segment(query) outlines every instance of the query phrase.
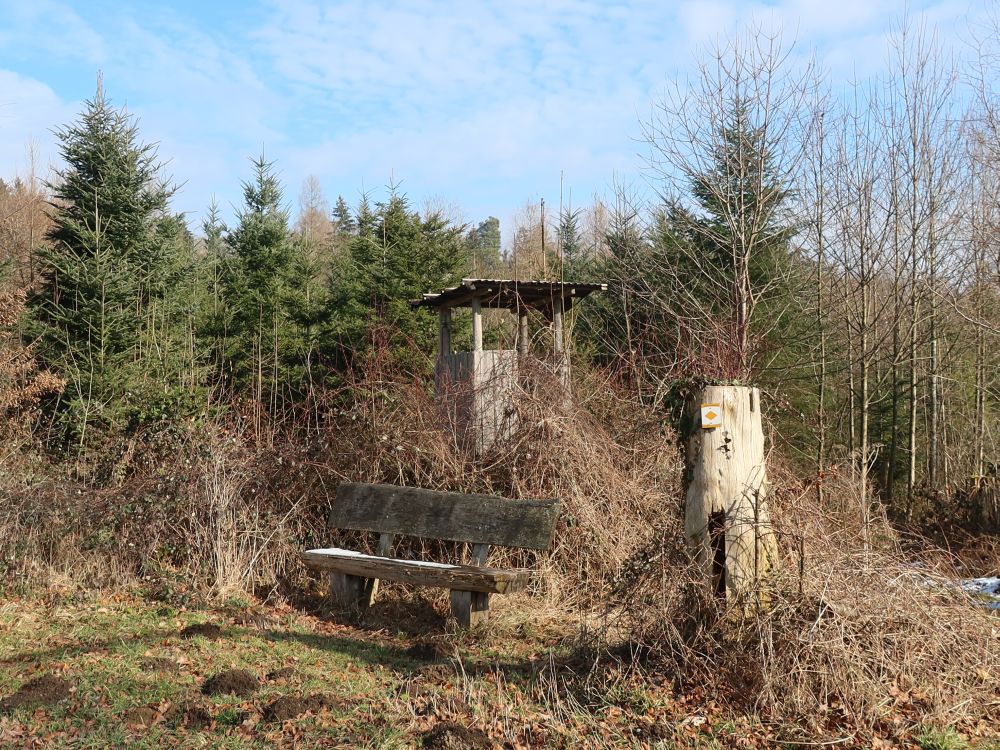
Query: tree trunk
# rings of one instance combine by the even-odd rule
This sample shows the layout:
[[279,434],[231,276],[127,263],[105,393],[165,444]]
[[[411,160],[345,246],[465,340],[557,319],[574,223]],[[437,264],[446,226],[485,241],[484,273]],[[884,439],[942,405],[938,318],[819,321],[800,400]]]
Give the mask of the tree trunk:
[[[759,594],[762,580],[777,563],[777,550],[766,499],[767,485],[759,389],[741,386],[708,386],[687,404],[693,420],[687,446],[688,483],[686,500],[685,533],[704,575],[705,584],[718,595],[733,601],[746,601],[748,596]],[[718,427],[706,427],[713,419],[718,419]]]

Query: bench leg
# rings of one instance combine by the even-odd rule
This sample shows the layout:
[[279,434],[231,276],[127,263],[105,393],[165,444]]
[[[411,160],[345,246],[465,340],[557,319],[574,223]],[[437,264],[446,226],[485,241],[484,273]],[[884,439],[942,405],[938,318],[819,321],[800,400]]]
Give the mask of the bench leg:
[[459,625],[465,629],[487,622],[489,613],[489,593],[452,590],[451,595],[452,612]]
[[334,603],[340,607],[354,609],[360,608],[366,601],[365,579],[358,576],[329,572],[330,596]]

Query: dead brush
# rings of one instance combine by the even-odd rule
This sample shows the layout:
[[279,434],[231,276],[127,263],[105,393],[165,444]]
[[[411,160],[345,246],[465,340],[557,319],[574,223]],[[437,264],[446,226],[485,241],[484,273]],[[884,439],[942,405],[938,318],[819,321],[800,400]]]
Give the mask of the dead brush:
[[814,491],[776,467],[772,474],[772,517],[780,542],[782,565],[762,595],[763,606],[725,605],[706,596],[678,559],[662,558],[661,564],[643,571],[620,593],[614,623],[618,635],[643,645],[654,669],[668,669],[679,684],[705,683],[736,710],[754,712],[787,739],[856,740],[872,736],[904,737],[924,723],[968,728],[997,716],[1000,670],[996,618],[974,604],[928,564],[905,556],[883,513],[869,512],[868,545],[860,527],[859,500],[849,474],[834,473],[826,486],[826,505],[818,508]]
[[[463,443],[453,415],[438,403],[423,384],[382,369],[377,359],[363,377],[349,384],[349,393],[337,393],[327,421],[331,447],[320,460],[332,481],[378,482],[524,498],[558,498],[562,501],[561,519],[551,552],[498,551],[489,561],[494,565],[539,564],[545,571],[543,588],[533,593],[544,595],[549,605],[564,609],[587,609],[603,599],[627,562],[643,549],[652,550],[667,518],[679,518],[680,463],[672,433],[623,402],[620,421],[608,428],[566,395],[557,382],[544,369],[532,374],[530,388],[518,390],[512,401],[517,415],[509,438],[478,457]],[[411,542],[432,559],[454,559],[462,553],[453,546]],[[604,400],[619,398],[608,382],[596,381],[601,393],[586,395]],[[406,555],[406,542],[402,542],[395,554]]]

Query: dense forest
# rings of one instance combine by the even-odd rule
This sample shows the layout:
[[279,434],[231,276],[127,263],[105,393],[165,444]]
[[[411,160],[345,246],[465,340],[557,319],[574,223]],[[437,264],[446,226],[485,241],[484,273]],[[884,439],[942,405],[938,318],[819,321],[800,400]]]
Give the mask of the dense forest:
[[[1000,109],[996,48],[985,43],[961,57],[937,43],[933,31],[901,23],[892,38],[887,74],[840,89],[780,38],[753,29],[700,59],[695,76],[665,91],[641,123],[643,184],[616,186],[586,206],[527,206],[513,228],[491,216],[466,224],[437,209],[421,210],[394,184],[351,201],[352,185],[331,201],[315,177],[306,181],[295,204],[267,155],[251,155],[234,222],[212,204],[198,227],[170,207],[176,179],[161,164],[170,156],[144,140],[140,124],[100,86],[74,121],[57,130],[61,161],[53,173],[10,175],[0,182],[0,494],[4,501],[1,577],[8,587],[31,587],[58,570],[88,586],[150,585],[165,596],[310,589],[294,555],[320,536],[333,485],[345,479],[566,498],[568,513],[550,565],[558,582],[535,594],[575,612],[617,611],[622,601],[644,603],[614,622],[636,642],[659,644],[658,657],[687,680],[715,681],[734,704],[826,739],[838,726],[887,737],[878,685],[917,691],[923,713],[968,728],[995,711],[996,626],[950,601],[916,605],[909,565],[961,575],[996,575],[1000,430]],[[755,616],[751,636],[692,624],[693,602],[680,582],[651,595],[661,565],[683,565],[677,523],[683,468],[676,434],[687,394],[707,382],[761,387],[785,570],[771,601],[814,595],[812,620],[798,603]],[[469,455],[450,439],[432,404],[438,317],[409,301],[457,284],[464,278],[561,279],[609,284],[569,313],[574,403],[525,394],[521,435],[484,457]],[[515,323],[501,314],[486,316],[488,344],[510,348]],[[957,658],[944,627],[961,633],[969,647]],[[533,348],[544,351],[547,322],[539,319]],[[756,698],[739,702],[748,683]]]

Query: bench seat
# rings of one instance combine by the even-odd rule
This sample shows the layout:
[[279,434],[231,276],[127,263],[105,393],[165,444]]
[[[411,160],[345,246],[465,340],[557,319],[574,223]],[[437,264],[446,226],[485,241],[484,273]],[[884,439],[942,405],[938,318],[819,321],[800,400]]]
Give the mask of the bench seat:
[[317,569],[371,579],[389,580],[422,586],[429,586],[487,593],[507,594],[523,590],[535,575],[534,571],[526,569],[504,569],[459,565],[417,560],[409,560],[365,554],[353,550],[338,548],[308,550],[302,554],[302,560],[307,566]]

